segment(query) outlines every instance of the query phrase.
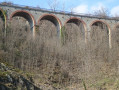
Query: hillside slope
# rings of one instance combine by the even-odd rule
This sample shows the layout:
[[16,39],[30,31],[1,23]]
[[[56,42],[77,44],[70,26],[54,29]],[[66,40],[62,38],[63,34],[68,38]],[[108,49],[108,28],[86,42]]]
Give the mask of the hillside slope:
[[41,89],[35,86],[33,82],[32,77],[27,73],[23,72],[18,69],[14,68],[15,67],[9,66],[9,67],[4,64],[5,63],[0,63],[0,90],[41,90]]

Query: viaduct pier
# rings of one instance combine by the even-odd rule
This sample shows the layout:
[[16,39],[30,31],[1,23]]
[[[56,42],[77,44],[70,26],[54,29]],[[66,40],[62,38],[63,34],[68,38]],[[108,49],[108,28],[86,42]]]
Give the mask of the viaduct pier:
[[106,25],[107,27],[109,39],[109,45],[111,48],[111,31],[115,30],[119,25],[119,19],[109,18],[103,18],[98,16],[88,15],[81,15],[70,13],[68,13],[60,11],[61,12],[57,11],[53,11],[39,8],[35,7],[22,6],[14,5],[10,5],[0,4],[0,14],[1,18],[3,18],[5,25],[6,28],[6,24],[8,20],[12,20],[13,17],[19,16],[24,18],[29,22],[32,32],[33,30],[33,35],[35,35],[35,31],[37,26],[38,28],[40,21],[44,20],[48,20],[52,22],[57,28],[58,35],[59,33],[60,35],[60,31],[63,26],[65,26],[66,23],[73,23],[77,25],[81,22],[85,30],[85,38],[88,38],[90,34],[90,32],[92,25],[96,25],[98,23],[102,23]]

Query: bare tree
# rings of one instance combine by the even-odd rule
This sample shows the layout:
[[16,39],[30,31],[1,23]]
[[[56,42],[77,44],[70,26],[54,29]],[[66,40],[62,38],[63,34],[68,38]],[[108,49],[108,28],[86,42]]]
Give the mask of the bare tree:
[[49,0],[48,3],[49,7],[54,11],[58,8],[58,0]]
[[94,11],[94,13],[93,14],[100,17],[105,18],[109,17],[109,12],[106,8],[102,7],[101,9]]
[[64,14],[65,12],[65,3],[62,4],[62,10]]
[[[3,58],[3,50],[8,55],[4,55],[4,60],[9,61],[7,62],[12,62],[13,65],[23,70],[34,72],[35,72],[37,76],[34,78],[36,78],[35,82],[40,83],[44,85],[47,83],[52,86],[56,88],[60,87],[63,90],[62,87],[66,88],[67,87],[72,87],[74,88],[68,89],[71,90],[79,90],[79,87],[74,87],[75,86],[75,85],[80,86],[82,86],[82,78],[84,82],[85,80],[89,81],[92,80],[92,82],[96,82],[98,78],[102,78],[106,76],[109,77],[110,73],[115,74],[119,67],[118,61],[119,55],[119,28],[117,25],[116,30],[113,30],[112,37],[112,43],[113,41],[112,49],[109,49],[109,40],[107,27],[104,23],[98,22],[94,23],[92,26],[90,33],[91,40],[87,43],[85,43],[85,30],[83,24],[80,22],[72,23],[74,22],[70,21],[66,24],[62,30],[63,46],[60,42],[58,37],[57,39],[57,29],[56,27],[51,21],[47,20],[41,20],[39,29],[35,35],[36,35],[34,39],[32,39],[32,35],[30,30],[30,26],[25,19],[21,18],[14,18],[7,26],[7,30],[5,39],[2,38],[4,33],[2,29],[3,23],[0,18],[0,60],[2,60]],[[39,80],[39,79],[39,75],[42,80]],[[46,89],[42,89],[44,90],[48,90],[47,86]],[[112,69],[116,70],[112,72]],[[55,89],[51,89],[49,90],[53,90]],[[4,41],[5,43],[1,42]],[[83,90],[82,87],[81,90]]]
[[119,20],[119,15],[117,14],[116,14],[111,18]]

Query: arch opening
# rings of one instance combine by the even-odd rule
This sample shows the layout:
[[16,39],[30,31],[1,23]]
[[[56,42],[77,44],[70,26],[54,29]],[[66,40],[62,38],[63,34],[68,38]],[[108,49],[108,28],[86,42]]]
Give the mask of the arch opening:
[[97,29],[104,30],[108,33],[109,33],[109,29],[108,26],[103,22],[101,21],[97,21],[95,22],[91,25],[91,29]]
[[11,19],[15,17],[22,17],[28,21],[30,25],[30,28],[33,32],[34,30],[35,21],[33,17],[30,13],[29,13],[25,11],[17,11],[13,13],[10,18]]
[[[42,28],[43,29],[47,31],[43,31],[45,34],[45,32],[49,32],[51,37],[54,35],[55,36],[59,36],[60,35],[61,23],[59,19],[55,16],[53,15],[48,14],[41,16],[41,17],[38,21],[39,29],[41,33]],[[44,26],[44,27],[43,28],[43,26]],[[48,29],[49,30],[47,30],[47,29]]]
[[6,27],[6,16],[4,11],[0,8],[0,15],[1,23],[4,27],[5,29]]
[[[5,17],[3,12],[0,8],[0,46],[3,44],[3,39],[4,31],[5,21]],[[0,49],[1,49],[2,48],[0,48]]]
[[108,25],[101,21],[96,21],[92,23],[91,26],[91,38],[94,38],[98,40],[96,40],[97,42],[100,41],[105,40],[106,38],[107,41],[106,42],[110,41],[108,40],[107,39],[109,38],[109,29]]
[[65,30],[63,31],[65,38],[65,42],[70,42],[77,43],[81,43],[85,42],[85,24],[84,26],[85,23],[81,20],[77,18],[71,18],[67,20],[65,24]]
[[0,11],[0,28],[3,28],[5,19],[3,14],[1,10]]
[[1,9],[0,12],[0,17],[4,22],[5,20],[5,18],[3,13]]
[[82,22],[77,19],[71,19],[66,22],[68,23],[73,23],[79,26],[81,23]]
[[109,27],[105,22],[101,21],[94,21],[91,25],[90,38],[91,36],[90,45],[90,49],[92,50],[93,56],[94,54],[96,58],[99,58],[100,56],[100,59],[105,60],[105,58],[103,58],[108,56],[108,52],[110,45],[110,28]]
[[41,21],[44,20],[48,20],[51,21],[56,27],[58,24],[58,22],[56,18],[52,16],[48,15],[43,17],[39,20]]

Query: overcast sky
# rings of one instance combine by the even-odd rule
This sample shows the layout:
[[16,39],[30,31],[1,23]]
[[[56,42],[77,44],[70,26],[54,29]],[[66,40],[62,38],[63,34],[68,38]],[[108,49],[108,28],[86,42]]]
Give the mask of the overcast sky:
[[[102,8],[104,8],[108,9],[108,10],[110,13],[110,15],[119,15],[119,0],[57,0],[58,4],[57,2],[57,9],[59,10],[72,11],[78,13],[92,13],[94,11],[98,10]],[[9,1],[14,3],[15,4],[30,6],[34,6],[34,7],[38,6],[42,8],[45,8],[50,9],[50,6],[48,5],[51,5],[53,0],[0,0],[0,2],[7,1],[7,2]]]

